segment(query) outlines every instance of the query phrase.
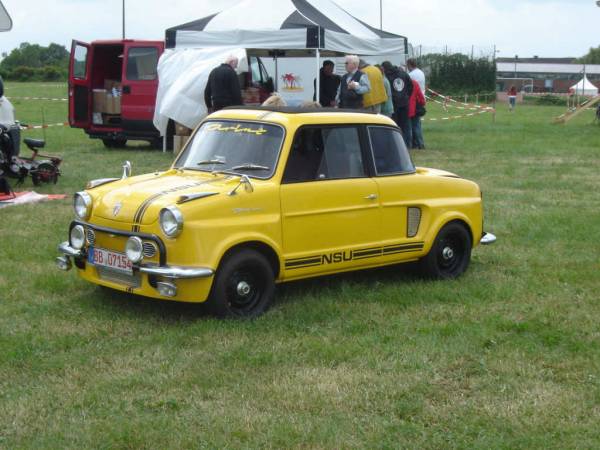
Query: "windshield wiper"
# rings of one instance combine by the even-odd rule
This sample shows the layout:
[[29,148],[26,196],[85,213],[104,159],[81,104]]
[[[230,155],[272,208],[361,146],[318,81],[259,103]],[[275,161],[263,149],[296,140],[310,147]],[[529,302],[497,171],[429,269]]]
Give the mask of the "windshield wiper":
[[220,159],[211,159],[207,160],[203,160],[195,164],[199,165],[218,164],[226,164],[226,162]]
[[231,170],[270,170],[270,167],[255,164],[251,163],[243,163],[245,164],[238,165],[231,168]]

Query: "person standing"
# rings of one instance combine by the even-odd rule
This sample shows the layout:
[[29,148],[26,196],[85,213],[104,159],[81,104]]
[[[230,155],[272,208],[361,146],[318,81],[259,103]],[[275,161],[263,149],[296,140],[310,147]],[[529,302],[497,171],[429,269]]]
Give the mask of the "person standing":
[[400,129],[401,129],[406,146],[410,148],[412,144],[412,130],[409,118],[409,102],[413,89],[412,79],[402,68],[394,66],[388,61],[382,63],[385,73],[389,81],[391,86],[394,109],[394,114],[393,118]]
[[514,109],[516,105],[517,90],[515,85],[512,85],[507,93],[509,102],[509,110],[511,113]]
[[370,91],[370,83],[367,75],[362,72],[358,69],[359,63],[359,58],[355,55],[347,55],[345,59],[345,66],[347,72],[342,79],[336,95],[336,99],[340,108],[359,109],[363,109],[363,96]]
[[370,87],[370,91],[363,96],[363,107],[369,111],[377,114],[381,113],[382,106],[384,105],[387,100],[387,96],[383,79],[384,78],[380,70],[377,67],[367,64],[362,58],[359,63],[359,69],[368,76]]
[[382,73],[382,77],[387,97],[386,102],[382,104],[381,109],[381,114],[382,114],[388,117],[392,117],[394,112],[390,82],[385,75],[383,69],[380,65],[375,65],[380,71]]
[[236,70],[238,63],[238,58],[234,56],[229,56],[225,62],[211,71],[204,93],[205,103],[210,113],[229,106],[243,105],[240,85]]
[[[407,66],[411,79],[417,82],[419,86],[422,95],[426,96],[426,80],[424,72],[420,69],[418,67],[415,59],[411,58],[407,60]],[[424,149],[425,145],[422,130],[422,117],[416,114],[411,120],[412,134],[412,143],[414,148]]]
[[420,88],[419,84],[415,79],[411,79],[413,86],[413,91],[410,98],[409,105],[409,119],[411,123],[411,148],[415,148],[424,149],[424,145],[422,145],[418,142],[418,138],[414,134],[415,126],[414,128],[415,122],[420,122],[421,118],[419,114],[418,115],[419,110],[418,106],[424,108],[425,104],[425,98]]
[[[330,60],[325,60],[319,73],[320,81],[319,104],[324,107],[334,107],[336,104],[336,94],[340,83],[341,77],[333,73],[334,69],[334,62]],[[313,96],[313,101],[316,101],[316,78],[314,81],[314,86],[315,93]]]

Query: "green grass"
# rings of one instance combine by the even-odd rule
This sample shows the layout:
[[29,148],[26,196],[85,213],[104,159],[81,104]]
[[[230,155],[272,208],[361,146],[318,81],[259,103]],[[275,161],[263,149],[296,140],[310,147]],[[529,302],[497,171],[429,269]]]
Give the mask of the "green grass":
[[[251,322],[219,321],[206,317],[198,307],[143,299],[104,290],[55,269],[56,244],[65,238],[72,214],[69,200],[0,209],[0,448],[600,448],[600,275],[600,217],[598,161],[600,126],[593,124],[591,111],[564,127],[550,124],[563,108],[523,106],[510,115],[505,105],[499,105],[495,124],[490,114],[448,122],[424,122],[427,150],[413,152],[416,164],[447,169],[480,183],[485,194],[486,228],[499,236],[496,245],[475,250],[469,271],[457,281],[427,282],[398,267],[279,285],[275,305],[265,316]],[[108,150],[80,130],[64,127],[45,130],[48,152],[64,155],[63,176],[57,185],[36,188],[37,192],[73,194],[92,178],[120,175],[120,163],[129,158],[136,174],[168,166],[172,156],[140,146],[127,150]],[[14,100],[18,118],[33,125],[41,123],[41,107],[47,123],[66,121],[66,103]],[[6,96],[66,97],[66,86],[8,83]],[[446,116],[439,105],[429,104],[427,118]],[[42,137],[42,131],[24,131],[25,136]]]

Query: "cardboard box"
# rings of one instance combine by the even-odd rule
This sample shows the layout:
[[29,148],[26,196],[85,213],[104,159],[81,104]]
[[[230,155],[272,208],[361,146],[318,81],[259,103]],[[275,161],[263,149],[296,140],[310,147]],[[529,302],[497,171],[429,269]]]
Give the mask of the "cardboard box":
[[113,88],[114,87],[120,90],[121,88],[121,82],[118,80],[105,79],[104,82],[104,88],[105,90],[110,92]]
[[184,136],[177,135],[173,136],[173,153],[177,154],[182,149],[189,139],[189,136]]
[[259,89],[254,87],[249,87],[249,88],[242,90],[242,98],[244,105],[259,105],[260,103],[260,96]]
[[182,136],[190,136],[192,131],[191,129],[177,122],[175,122],[175,135]]
[[100,113],[104,112],[106,105],[106,96],[107,92],[103,89],[93,89],[93,112]]
[[104,112],[107,114],[120,114],[121,112],[121,97],[119,96],[116,97],[109,94],[107,94],[105,98],[105,103],[106,101]]

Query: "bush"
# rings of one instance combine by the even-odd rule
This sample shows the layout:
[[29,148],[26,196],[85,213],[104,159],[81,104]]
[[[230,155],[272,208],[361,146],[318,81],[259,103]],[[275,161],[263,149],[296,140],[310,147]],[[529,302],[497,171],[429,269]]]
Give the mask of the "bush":
[[563,106],[567,105],[566,104],[566,98],[554,95],[548,94],[549,95],[533,96],[529,96],[525,95],[523,98],[524,103],[535,105]]
[[496,63],[485,58],[473,59],[465,55],[459,54],[448,55],[436,54],[431,54],[422,58],[421,63],[429,74],[429,78],[428,83],[431,88],[445,94],[454,95],[474,94],[478,93],[495,91],[496,83]]

